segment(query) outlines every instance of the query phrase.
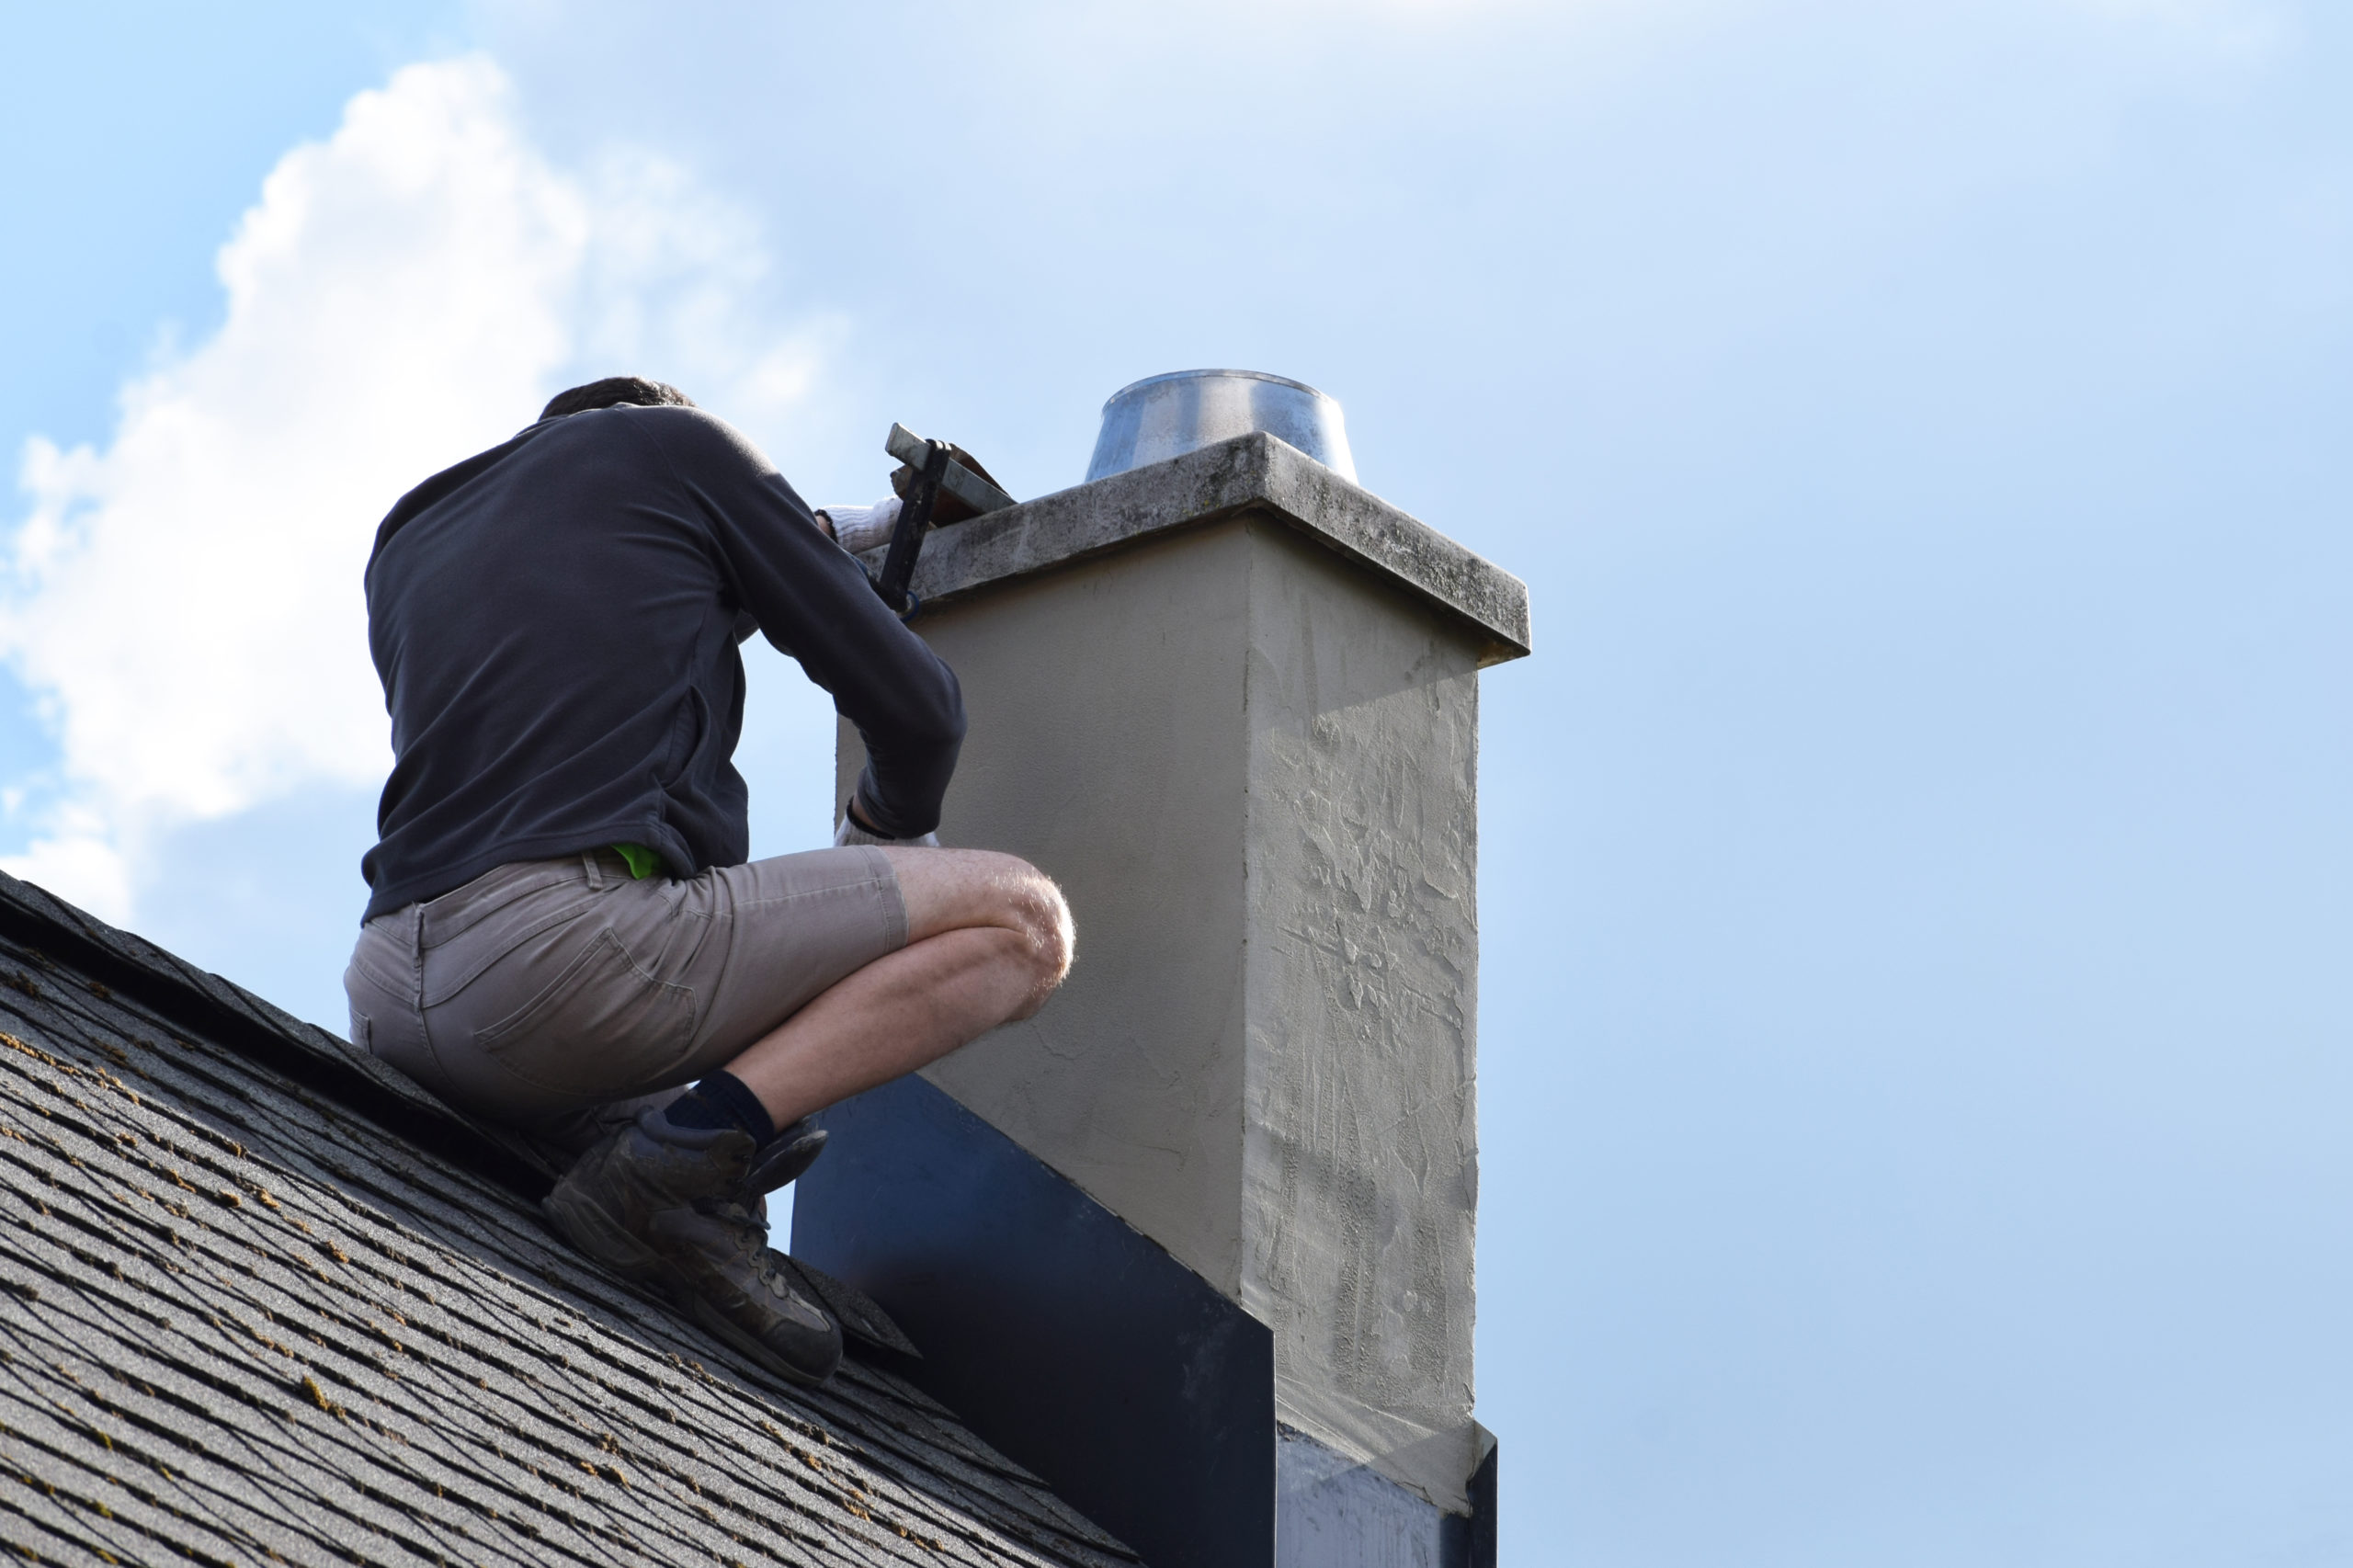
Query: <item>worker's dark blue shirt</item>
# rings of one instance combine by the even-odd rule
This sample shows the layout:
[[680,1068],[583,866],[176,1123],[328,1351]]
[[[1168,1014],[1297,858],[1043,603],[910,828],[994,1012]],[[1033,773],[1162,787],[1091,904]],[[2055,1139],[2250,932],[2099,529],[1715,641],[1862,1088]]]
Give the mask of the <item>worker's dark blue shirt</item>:
[[737,645],[756,629],[801,665],[861,733],[870,760],[858,785],[858,815],[887,836],[917,836],[935,828],[965,727],[955,676],[880,602],[858,562],[823,534],[806,504],[748,442],[719,419],[690,408],[621,406],[551,419],[428,480],[402,499],[381,525],[366,576],[371,653],[385,690],[395,761],[379,809],[380,842],[361,861],[371,892],[365,919],[443,893],[497,866],[624,842],[650,846],[679,876],[748,858],[747,788],[731,762],[742,725],[745,683]]

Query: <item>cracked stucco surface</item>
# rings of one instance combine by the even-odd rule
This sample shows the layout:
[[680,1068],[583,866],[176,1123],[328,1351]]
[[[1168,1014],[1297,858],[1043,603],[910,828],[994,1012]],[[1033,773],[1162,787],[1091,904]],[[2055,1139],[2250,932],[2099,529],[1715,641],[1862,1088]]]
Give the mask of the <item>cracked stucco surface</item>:
[[1245,707],[1249,741],[1247,1007],[1243,1304],[1275,1329],[1279,1410],[1289,1423],[1372,1460],[1444,1504],[1472,1468],[1473,1233],[1478,1187],[1475,1081],[1477,651],[1428,614],[1287,534],[1268,529],[1252,565],[1252,640]]

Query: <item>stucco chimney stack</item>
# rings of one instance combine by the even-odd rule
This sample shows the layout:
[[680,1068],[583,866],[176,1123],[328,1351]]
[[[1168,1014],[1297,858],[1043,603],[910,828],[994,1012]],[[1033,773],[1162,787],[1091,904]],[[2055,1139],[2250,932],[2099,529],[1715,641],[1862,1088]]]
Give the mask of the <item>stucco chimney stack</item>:
[[[934,535],[914,582],[926,608],[914,623],[961,675],[972,723],[941,838],[1022,854],[1062,882],[1078,922],[1078,960],[1066,986],[1037,1018],[987,1036],[923,1074],[831,1112],[835,1143],[797,1194],[795,1250],[873,1292],[926,1351],[906,1372],[1156,1565],[1385,1562],[1468,1564],[1493,1556],[1494,1446],[1473,1418],[1478,671],[1529,652],[1528,598],[1520,582],[1276,439],[1257,433],[1080,486]],[[845,728],[838,773],[845,791],[863,758]]]

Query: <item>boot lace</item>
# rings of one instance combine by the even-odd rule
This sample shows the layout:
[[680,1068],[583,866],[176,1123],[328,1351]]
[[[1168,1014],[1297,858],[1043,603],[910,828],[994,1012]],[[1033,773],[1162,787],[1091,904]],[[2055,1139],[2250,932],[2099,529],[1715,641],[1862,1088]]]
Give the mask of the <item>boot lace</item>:
[[769,1245],[765,1198],[757,1193],[738,1193],[721,1199],[707,1199],[695,1205],[699,1210],[724,1225],[734,1238],[758,1283],[778,1299],[796,1301],[822,1312],[810,1299],[786,1256]]

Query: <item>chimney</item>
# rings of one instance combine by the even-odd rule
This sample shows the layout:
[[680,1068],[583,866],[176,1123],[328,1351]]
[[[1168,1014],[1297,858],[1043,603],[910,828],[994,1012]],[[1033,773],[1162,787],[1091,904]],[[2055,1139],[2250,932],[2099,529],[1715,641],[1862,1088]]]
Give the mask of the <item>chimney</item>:
[[[1529,651],[1524,585],[1272,436],[1258,432],[1098,480],[935,534],[916,571],[917,629],[960,674],[972,725],[940,836],[1022,855],[1059,880],[1075,914],[1077,964],[1042,1013],[826,1115],[834,1142],[796,1193],[794,1251],[874,1294],[924,1350],[904,1372],[1158,1568],[1392,1562],[1444,1568],[1493,1561],[1495,1445],[1472,1417],[1478,670]],[[845,725],[837,777],[845,795],[864,756]]]

